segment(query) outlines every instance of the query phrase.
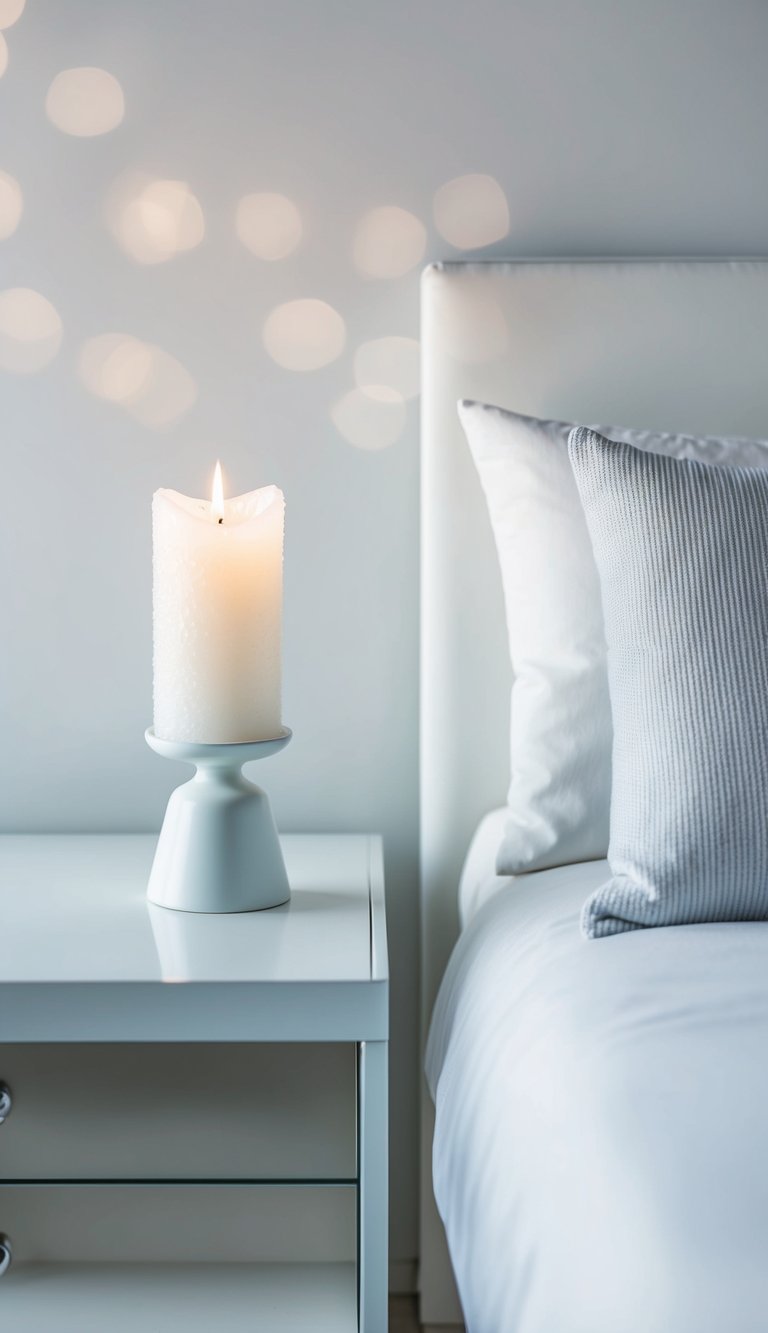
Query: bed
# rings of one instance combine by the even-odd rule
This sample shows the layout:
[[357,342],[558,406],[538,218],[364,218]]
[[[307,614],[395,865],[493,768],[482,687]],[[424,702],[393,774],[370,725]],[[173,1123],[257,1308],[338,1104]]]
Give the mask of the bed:
[[462,886],[460,922],[458,886],[467,850],[481,821],[503,804],[508,777],[509,670],[500,579],[484,501],[456,416],[457,398],[474,398],[537,416],[583,421],[610,420],[670,430],[763,436],[768,435],[768,262],[670,261],[443,264],[428,269],[423,281],[422,662],[422,914],[424,1030],[429,1031],[422,1145],[421,1318],[428,1328],[461,1321],[439,1212],[445,1225],[470,1333],[752,1333],[767,1327],[768,1162],[761,1146],[768,1087],[763,1055],[768,1041],[768,926],[739,924],[634,932],[603,945],[582,940],[575,925],[581,903],[605,875],[605,863],[592,862],[504,880],[493,874],[493,830],[476,840]]

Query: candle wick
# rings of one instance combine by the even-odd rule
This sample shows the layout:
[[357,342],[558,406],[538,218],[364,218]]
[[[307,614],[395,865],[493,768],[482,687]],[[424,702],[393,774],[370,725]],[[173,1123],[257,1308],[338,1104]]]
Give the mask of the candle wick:
[[223,517],[219,517],[218,520],[218,524],[223,524]]

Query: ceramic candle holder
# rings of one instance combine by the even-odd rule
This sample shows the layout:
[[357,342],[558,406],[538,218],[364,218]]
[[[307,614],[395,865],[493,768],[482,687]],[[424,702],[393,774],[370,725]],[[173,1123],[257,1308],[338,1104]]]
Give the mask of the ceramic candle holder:
[[292,733],[286,727],[276,739],[236,744],[200,744],[159,739],[151,727],[145,733],[147,742],[158,755],[194,765],[196,774],[172,793],[167,807],[146,892],[149,901],[163,907],[185,912],[222,913],[254,911],[279,906],[290,898],[290,889],[267,793],[242,775],[243,764],[276,754],[288,744]]

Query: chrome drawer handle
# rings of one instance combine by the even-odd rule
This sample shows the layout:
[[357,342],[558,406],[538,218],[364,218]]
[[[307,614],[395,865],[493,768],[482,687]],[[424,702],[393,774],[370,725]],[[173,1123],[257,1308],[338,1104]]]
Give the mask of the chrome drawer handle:
[[13,1104],[11,1090],[5,1083],[0,1082],[0,1126],[7,1119],[11,1112]]
[[12,1258],[12,1249],[10,1239],[5,1235],[0,1233],[0,1278],[4,1275],[10,1266]]

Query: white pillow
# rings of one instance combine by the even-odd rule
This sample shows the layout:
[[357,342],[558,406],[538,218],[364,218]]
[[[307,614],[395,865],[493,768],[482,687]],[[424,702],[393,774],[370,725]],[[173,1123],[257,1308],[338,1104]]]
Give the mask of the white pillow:
[[[566,448],[571,424],[527,417],[499,408],[463,400],[458,411],[484,489],[501,566],[513,678],[511,716],[511,777],[506,828],[497,859],[498,874],[513,874],[604,857],[608,847],[612,733],[600,588],[588,530]],[[716,463],[768,467],[768,442],[734,438],[694,437],[598,426],[600,433],[647,451]]]

